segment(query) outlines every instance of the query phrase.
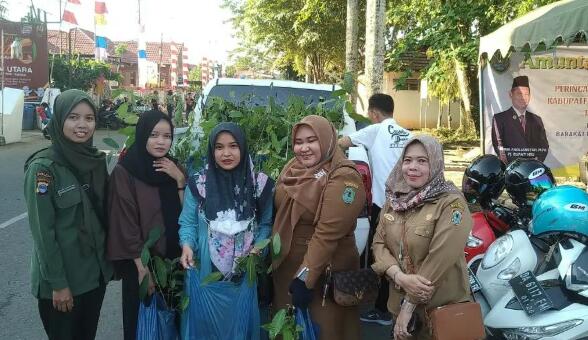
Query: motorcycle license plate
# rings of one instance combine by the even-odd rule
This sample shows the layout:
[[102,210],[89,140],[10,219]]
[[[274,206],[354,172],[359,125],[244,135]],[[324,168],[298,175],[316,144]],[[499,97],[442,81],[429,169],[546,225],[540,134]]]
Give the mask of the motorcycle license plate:
[[508,281],[510,284],[516,297],[523,308],[527,315],[531,316],[553,308],[554,305],[551,299],[537,280],[535,276],[530,270]]
[[478,279],[475,274],[474,274],[470,268],[468,268],[468,272],[469,280],[470,287],[472,294],[477,292],[481,290],[481,285]]

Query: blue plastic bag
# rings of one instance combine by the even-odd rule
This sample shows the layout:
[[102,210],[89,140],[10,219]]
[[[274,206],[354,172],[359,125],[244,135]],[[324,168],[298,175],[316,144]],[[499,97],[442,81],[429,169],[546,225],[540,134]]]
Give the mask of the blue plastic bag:
[[310,313],[308,308],[303,309],[299,308],[296,308],[296,312],[295,316],[296,324],[303,328],[300,338],[300,340],[319,340],[319,328],[318,324],[317,324],[312,321]]
[[178,340],[178,332],[175,323],[175,311],[166,309],[163,299],[159,293],[155,293],[145,302],[141,302],[139,309],[138,319],[137,323],[136,340]]
[[208,340],[212,339],[219,340],[259,340],[261,331],[259,310],[257,300],[257,289],[256,285],[249,286],[246,277],[238,283],[224,281],[214,282],[202,285],[199,278],[200,274],[198,269],[192,268],[187,271],[185,289],[190,301],[187,309],[182,313],[181,336],[182,340]]

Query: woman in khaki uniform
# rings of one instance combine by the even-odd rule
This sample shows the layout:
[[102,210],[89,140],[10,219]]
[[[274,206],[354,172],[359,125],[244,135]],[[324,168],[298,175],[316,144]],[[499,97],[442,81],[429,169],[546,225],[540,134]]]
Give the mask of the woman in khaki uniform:
[[337,305],[329,296],[323,301],[322,292],[325,280],[324,271],[330,263],[333,271],[354,270],[359,268],[359,257],[355,242],[354,232],[357,218],[365,204],[365,192],[361,177],[351,161],[346,160],[341,150],[337,146],[337,137],[334,127],[324,118],[317,116],[307,116],[293,128],[293,148],[295,156],[285,167],[279,177],[275,193],[276,216],[273,233],[280,235],[282,242],[280,256],[273,263],[273,277],[275,290],[273,304],[274,312],[291,304],[299,308],[310,308],[312,320],[320,325],[320,340],[359,339],[359,316],[357,307],[344,307]]
[[[390,295],[387,308],[397,317],[394,332],[394,339],[404,339],[413,335],[412,339],[428,339],[432,337],[425,313],[431,308],[470,300],[470,294],[466,263],[463,251],[469,233],[472,227],[471,216],[461,192],[452,183],[445,180],[443,172],[444,164],[442,147],[434,137],[421,135],[413,138],[407,142],[401,158],[392,171],[386,184],[387,200],[380,216],[380,221],[372,245],[376,262],[371,267],[378,273],[386,276],[390,283]],[[420,319],[421,328],[412,330],[409,324],[412,317]]]
[[33,244],[33,254],[31,264],[32,293],[37,298],[40,317],[49,340],[94,339],[107,283],[112,275],[112,267],[105,257],[105,209],[104,205],[107,175],[105,154],[92,146],[96,123],[96,108],[90,96],[83,91],[72,89],[63,92],[55,99],[54,114],[48,127],[52,145],[33,154],[25,164],[25,182],[24,189]]

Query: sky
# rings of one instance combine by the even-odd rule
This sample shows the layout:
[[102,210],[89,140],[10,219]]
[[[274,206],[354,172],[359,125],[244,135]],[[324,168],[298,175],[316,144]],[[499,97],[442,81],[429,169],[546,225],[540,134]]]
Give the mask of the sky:
[[[162,36],[164,41],[184,42],[189,52],[189,63],[199,63],[203,56],[224,63],[228,58],[228,53],[237,46],[229,20],[231,15],[228,9],[221,9],[222,0],[104,0],[108,9],[106,35],[110,40],[136,40],[138,33],[138,1],[141,5],[141,20],[145,27],[145,40],[159,42]],[[28,8],[31,2],[37,7],[47,11],[47,20],[59,22],[60,1],[61,1],[61,12],[67,0],[8,0],[8,20],[18,21],[28,12]],[[78,0],[82,3],[77,8],[75,14],[80,27],[92,31],[94,30],[94,0]],[[66,30],[73,26],[67,23],[61,23],[61,29]],[[60,24],[49,24],[49,29],[59,29]],[[67,5],[67,9],[76,8],[75,5]]]

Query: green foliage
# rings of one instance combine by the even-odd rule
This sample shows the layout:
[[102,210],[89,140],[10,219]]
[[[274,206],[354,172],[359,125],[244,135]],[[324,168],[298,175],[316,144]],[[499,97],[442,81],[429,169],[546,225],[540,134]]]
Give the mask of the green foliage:
[[[250,152],[257,160],[256,165],[262,164],[261,169],[271,177],[276,179],[283,167],[292,156],[291,131],[294,125],[307,115],[316,114],[324,117],[333,122],[337,129],[341,129],[343,125],[343,109],[346,101],[337,97],[328,99],[317,105],[306,105],[301,97],[290,97],[286,105],[282,106],[276,104],[271,97],[267,106],[254,106],[249,104],[250,98],[245,98],[237,105],[218,97],[208,98],[200,127],[204,133],[199,137],[199,149],[191,152],[195,159],[197,168],[202,166],[202,162],[207,153],[207,143],[211,130],[220,122],[233,121],[242,127],[246,135]],[[190,143],[194,140],[189,138],[189,142],[179,141],[179,143]],[[189,135],[181,139],[196,137]]]
[[121,77],[119,73],[113,72],[109,64],[101,61],[97,61],[93,59],[83,59],[78,56],[74,57],[54,55],[52,75],[53,86],[59,88],[63,91],[70,89],[80,89],[86,91],[92,88],[98,78],[103,75],[105,79],[120,81]]
[[[152,275],[156,290],[163,298],[166,308],[181,311],[185,310],[189,303],[189,298],[183,291],[185,272],[181,267],[179,263],[179,258],[172,259],[162,258],[156,255],[151,254],[152,249],[163,233],[163,227],[156,227],[149,231],[148,237],[141,251],[141,260],[143,265],[147,267]],[[147,297],[147,293],[149,281],[148,275],[146,275],[140,284],[139,293],[142,300]]]
[[[458,82],[455,66],[456,61],[464,65],[470,84],[476,84],[476,75],[480,37],[493,31],[515,18],[543,5],[554,2],[556,0],[490,0],[486,1],[438,0],[389,0],[388,5],[387,18],[395,33],[390,42],[392,47],[387,53],[387,70],[404,71],[404,78],[412,72],[401,61],[403,55],[416,51],[425,51],[431,63],[421,73],[424,79],[428,79],[430,95],[437,97],[443,102],[447,103],[460,97],[457,86]],[[471,98],[470,103],[476,103],[478,98]]]
[[296,340],[300,338],[300,333],[304,330],[296,324],[294,313],[294,307],[288,305],[288,309],[280,309],[274,316],[271,323],[266,324],[262,325],[262,328],[268,331],[270,339],[275,339],[281,335],[282,339],[287,340]]
[[128,50],[128,45],[125,43],[120,43],[116,45],[115,50],[115,55],[119,57],[120,57],[125,54]]
[[198,65],[196,65],[189,71],[188,76],[188,80],[191,81],[201,81],[201,67]]
[[306,61],[310,62],[310,74],[315,82],[323,82],[332,80],[341,75],[344,68],[346,11],[346,0],[323,1],[314,0],[225,0],[225,5],[234,13],[233,22],[237,35],[240,40],[241,54],[244,58],[248,57],[252,60],[246,64],[256,66],[255,58],[260,56],[259,52],[265,50],[260,59],[270,64],[272,69],[283,68],[290,64],[298,74],[307,74]]
[[457,130],[448,128],[440,128],[436,129],[433,129],[427,132],[435,136],[444,147],[461,145],[462,146],[479,146],[479,140],[478,136],[474,133],[465,133],[461,130]]

